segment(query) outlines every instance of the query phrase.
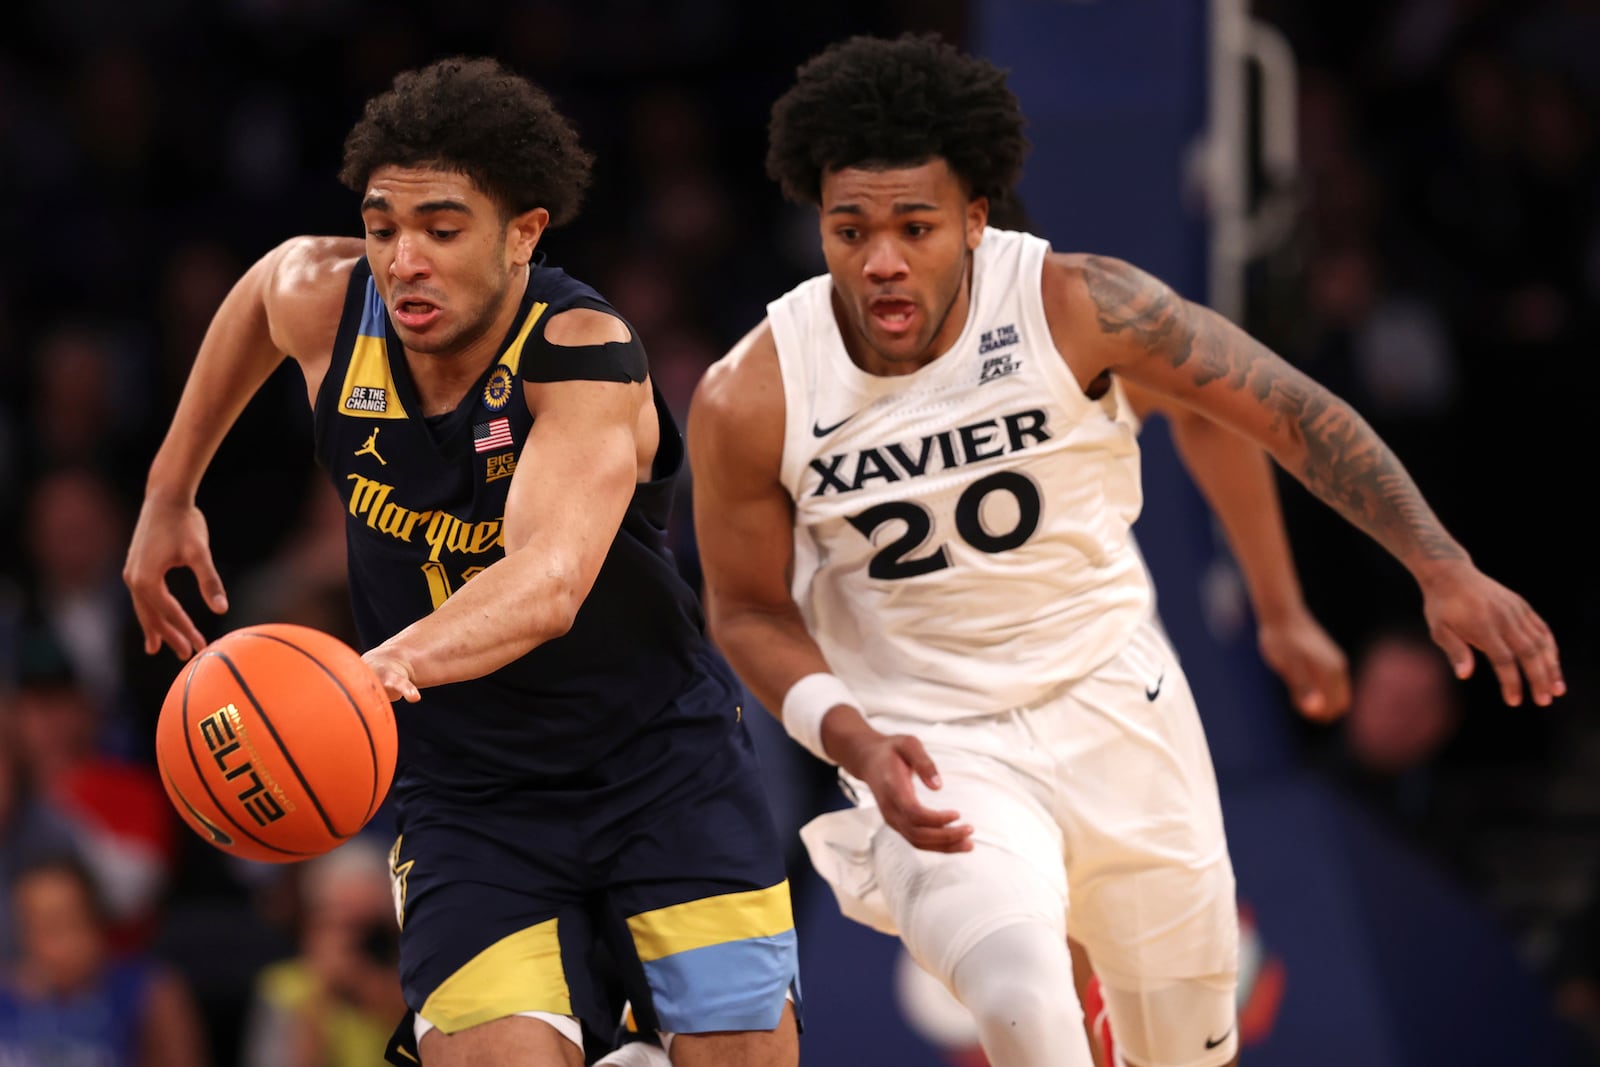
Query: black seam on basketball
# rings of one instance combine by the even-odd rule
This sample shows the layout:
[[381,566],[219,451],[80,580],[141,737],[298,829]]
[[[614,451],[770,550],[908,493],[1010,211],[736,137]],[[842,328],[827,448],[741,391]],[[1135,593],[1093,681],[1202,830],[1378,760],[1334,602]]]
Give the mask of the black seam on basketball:
[[226,657],[216,652],[207,651],[199,654],[189,668],[185,678],[182,708],[182,731],[185,741],[185,746],[198,779],[209,797],[217,813],[248,839],[266,849],[287,856],[304,858],[318,854],[285,849],[271,844],[256,836],[229,813],[212,788],[205,774],[201,769],[193,747],[193,740],[188,712],[190,687],[202,657],[213,656],[227,662]]
[[382,799],[378,792],[379,774],[375,743],[368,724],[360,706],[338,676],[308,650],[292,641],[274,634],[254,632],[247,635],[255,638],[275,641],[292,648],[304,655],[321,669],[337,685],[348,701],[367,740],[372,771],[372,796],[362,826],[366,825],[375,814]]
[[304,790],[305,795],[319,815],[329,833],[341,842],[352,835],[342,833],[334,827],[312,788],[273,726],[269,717],[238,669],[225,652],[214,653],[230,670],[244,695],[248,699],[294,775]]

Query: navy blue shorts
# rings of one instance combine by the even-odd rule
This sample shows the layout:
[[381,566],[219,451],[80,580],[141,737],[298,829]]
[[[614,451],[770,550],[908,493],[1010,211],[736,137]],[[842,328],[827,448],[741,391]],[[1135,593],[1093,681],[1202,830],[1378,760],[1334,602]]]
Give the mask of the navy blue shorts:
[[784,858],[739,700],[743,695],[713,671],[649,728],[572,782],[505,793],[479,804],[409,795],[397,810],[392,872],[401,925],[400,970],[407,1006],[445,1034],[530,1010],[575,1016],[588,1036],[604,1040],[616,1031],[625,997],[638,1029],[681,1033],[774,1029],[780,1020],[786,993],[793,991],[798,1011],[797,949]]

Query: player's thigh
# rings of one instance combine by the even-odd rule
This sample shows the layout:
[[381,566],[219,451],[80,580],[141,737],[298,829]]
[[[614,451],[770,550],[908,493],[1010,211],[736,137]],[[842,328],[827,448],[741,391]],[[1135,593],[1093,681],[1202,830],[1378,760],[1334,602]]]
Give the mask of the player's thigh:
[[1165,981],[1146,981],[1134,986],[1120,986],[1101,977],[1101,993],[1106,1005],[1119,1057],[1133,1067],[1222,1067],[1235,1061],[1239,1048],[1235,977],[1232,973]]
[[419,1050],[423,1067],[478,1067],[483,1064],[494,1064],[498,1067],[583,1067],[584,1057],[582,1050],[545,1021],[533,1018],[514,1016],[486,1022],[452,1034],[446,1034],[436,1029],[430,1030],[420,1039]]
[[[431,1028],[446,1038],[500,1019],[542,1014],[564,1030],[569,1042],[583,1041],[577,1019],[591,1034],[604,1035],[615,1022],[615,1002],[604,998],[588,974],[593,944],[599,930],[583,900],[583,887],[570,850],[555,831],[531,824],[529,819],[501,820],[496,814],[455,811],[440,806],[400,817],[401,834],[391,852],[391,874],[400,924],[400,979],[408,1008],[423,1021],[420,1038]],[[481,1029],[472,1042],[490,1040]],[[512,1025],[520,1029],[533,1018]]]
[[783,852],[768,808],[758,762],[747,733],[739,727],[703,754],[694,771],[657,799],[604,860],[613,949],[639,1027],[683,1035],[738,1031],[774,1031],[784,1016],[786,995],[799,996],[797,943]]
[[989,758],[935,748],[945,788],[922,796],[923,803],[956,810],[974,829],[972,850],[946,854],[918,849],[886,824],[875,833],[872,844],[873,868],[884,899],[907,950],[927,970],[948,984],[957,962],[989,933],[1017,922],[1038,922],[1059,933],[1064,943],[1067,890],[1060,829],[1029,783]]
[[1103,982],[1115,977],[1123,988],[1142,980],[1180,979],[1230,973],[1237,968],[1238,931],[1234,876],[1227,849],[1214,771],[1193,695],[1171,649],[1159,633],[1147,627],[1120,656],[1068,691],[1052,722],[1063,723],[1054,744],[1061,756],[1068,876],[1073,900],[1068,929],[1086,948]]
[[1235,879],[1227,849],[1215,776],[1193,695],[1169,645],[1156,631],[1146,630],[1118,657],[1069,691],[1059,712],[1074,728],[1058,737],[1069,818],[1065,822],[1071,895],[1070,934],[1085,947],[1099,982],[1119,1048],[1140,1067],[1209,1067],[1226,1063],[1231,1055],[1239,940]]
[[786,1004],[778,1026],[771,1031],[745,1031],[730,1033],[690,1034],[677,1035],[672,1042],[670,1057],[674,1067],[796,1067],[799,1060],[796,1020],[792,1004]]

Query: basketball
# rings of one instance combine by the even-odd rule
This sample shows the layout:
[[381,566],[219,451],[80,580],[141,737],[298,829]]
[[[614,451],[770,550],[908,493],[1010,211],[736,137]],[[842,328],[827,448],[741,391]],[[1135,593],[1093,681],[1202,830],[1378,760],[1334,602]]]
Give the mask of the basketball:
[[378,679],[351,646],[326,632],[300,625],[273,623],[235,629],[207,645],[186,664],[170,687],[160,712],[156,732],[156,760],[169,798],[186,823],[213,846],[244,859],[281,863],[300,861],[329,851],[362,829],[377,811],[392,782],[398,746],[393,709]]

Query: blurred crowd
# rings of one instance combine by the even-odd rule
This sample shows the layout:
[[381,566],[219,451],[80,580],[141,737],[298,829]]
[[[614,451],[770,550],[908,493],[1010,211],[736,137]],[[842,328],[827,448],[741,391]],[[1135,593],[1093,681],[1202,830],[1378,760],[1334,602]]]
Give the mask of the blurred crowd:
[[[453,52],[494,52],[546,84],[598,157],[595,183],[579,221],[544,238],[548,258],[603,291],[645,337],[655,376],[681,419],[699,373],[763,315],[765,302],[819,269],[812,217],[782,202],[762,171],[767,108],[807,54],[847,32],[936,29],[959,41],[973,17],[959,2],[812,0],[788,20],[735,0],[450,2],[419,20],[365,15],[360,0],[38,1],[10,15],[0,55],[0,236],[0,456],[0,616],[0,1043],[66,1050],[87,1042],[115,1063],[356,1065],[396,1016],[392,914],[383,886],[385,824],[319,862],[282,867],[231,861],[176,823],[153,767],[152,727],[179,661],[146,655],[118,574],[146,469],[214,308],[251,259],[294,233],[358,233],[355,203],[334,178],[343,134],[364,100],[401,69]],[[1356,707],[1339,727],[1302,729],[1308,763],[1340,778],[1453,871],[1501,916],[1564,1010],[1600,1044],[1600,731],[1592,695],[1599,581],[1584,552],[1588,399],[1595,395],[1600,269],[1600,5],[1590,0],[1357,0],[1335,5],[1259,0],[1256,13],[1288,34],[1301,65],[1302,211],[1295,235],[1255,270],[1247,326],[1356,405],[1390,442],[1485,570],[1526,594],[1562,638],[1571,693],[1555,709],[1504,709],[1486,675],[1460,686],[1417,625],[1419,597],[1392,560],[1288,482],[1284,500],[1309,600],[1357,666]],[[256,621],[298,621],[352,638],[344,585],[341,508],[312,463],[304,385],[287,365],[250,404],[200,491],[231,612],[196,617],[209,636]],[[674,532],[684,573],[699,581],[686,499]]]
[[1474,891],[1514,936],[1524,959],[1600,1049],[1600,870],[1600,721],[1594,696],[1600,583],[1576,509],[1590,486],[1589,404],[1600,380],[1600,63],[1600,5],[1588,0],[1504,3],[1487,0],[1376,0],[1336,6],[1265,0],[1257,12],[1288,35],[1300,65],[1301,220],[1297,237],[1259,265],[1250,323],[1258,334],[1353,403],[1399,453],[1444,520],[1487,572],[1526,595],[1560,639],[1570,694],[1550,710],[1504,707],[1486,662],[1469,685],[1457,684],[1429,641],[1410,576],[1303,492],[1285,489],[1286,510],[1310,602],[1351,654],[1357,672],[1351,716],[1336,731],[1307,730],[1308,751]]

